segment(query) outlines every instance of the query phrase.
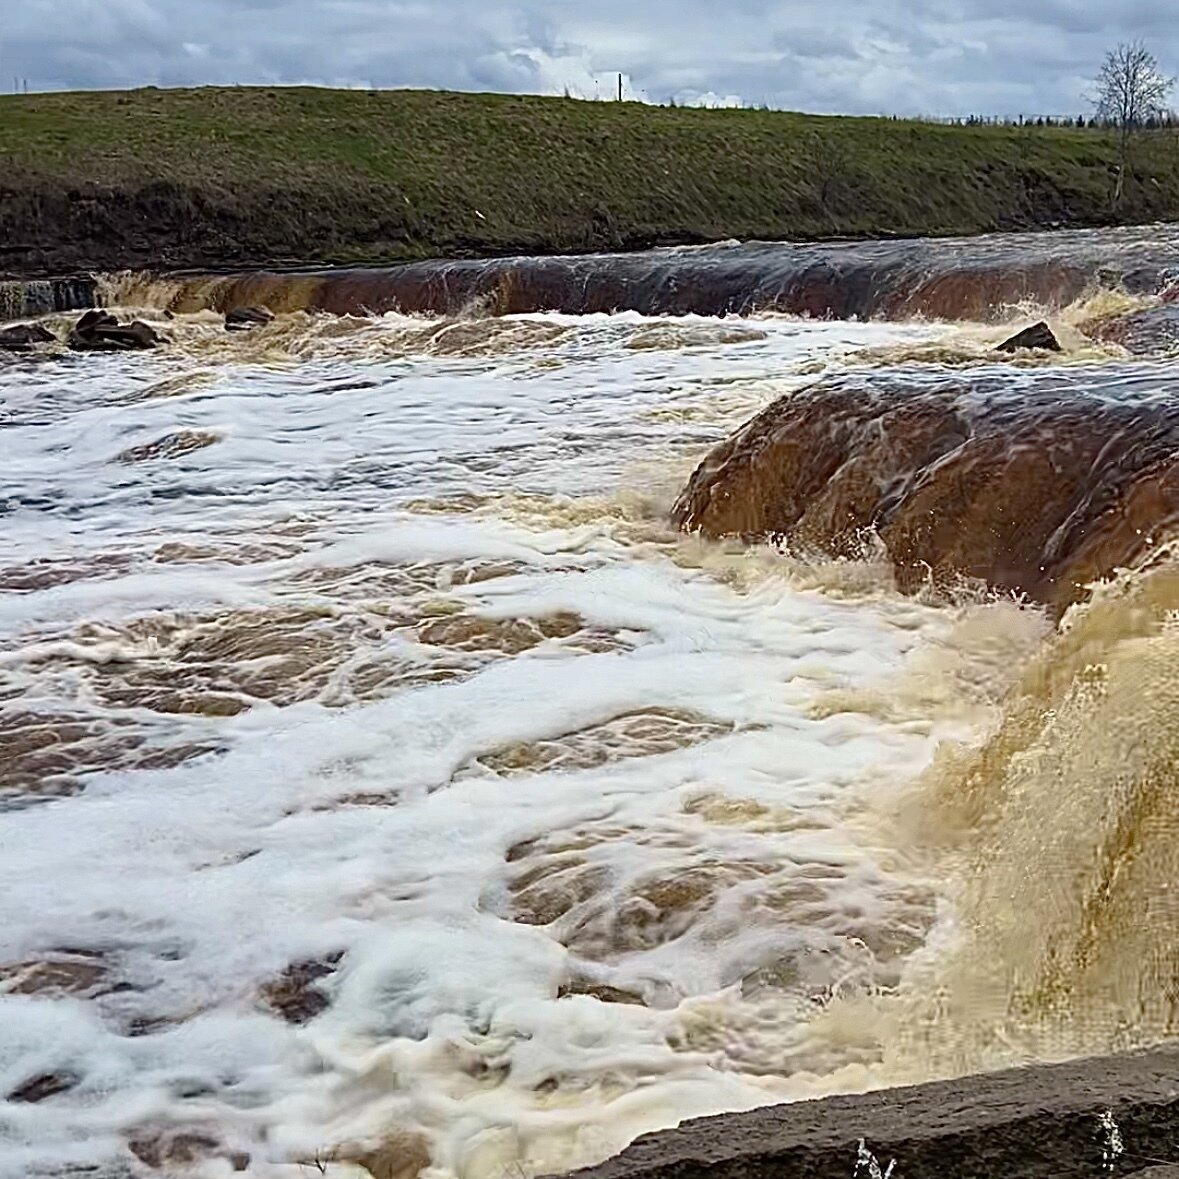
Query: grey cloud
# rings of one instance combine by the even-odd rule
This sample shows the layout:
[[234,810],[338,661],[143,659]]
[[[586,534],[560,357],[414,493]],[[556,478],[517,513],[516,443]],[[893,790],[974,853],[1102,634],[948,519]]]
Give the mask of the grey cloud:
[[1083,109],[1086,86],[1106,48],[1118,40],[1142,35],[1172,72],[1179,72],[1179,36],[1166,4],[1153,0],[900,0],[830,0],[822,6],[800,0],[516,0],[54,0],[20,0],[7,6],[0,30],[0,83],[19,75],[37,89],[226,83],[315,83],[366,86],[419,86],[608,95],[617,71],[626,75],[630,93],[656,101],[732,97],[786,108],[848,113],[1065,113]]

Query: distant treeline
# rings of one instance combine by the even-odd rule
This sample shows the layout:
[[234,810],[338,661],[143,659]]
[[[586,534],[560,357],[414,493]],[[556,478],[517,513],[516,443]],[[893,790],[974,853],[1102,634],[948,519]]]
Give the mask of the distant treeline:
[[[960,116],[921,115],[884,115],[874,116],[889,122],[914,123],[971,127],[1034,127],[1109,131],[1116,128],[1115,121],[1084,115],[976,115]],[[1151,116],[1141,122],[1138,129],[1146,131],[1173,130],[1179,128],[1179,113],[1170,112],[1160,116]],[[780,111],[767,103],[746,103],[737,109],[765,112]],[[673,98],[666,105],[673,110],[678,106]],[[734,109],[730,106],[717,104],[713,109]],[[710,104],[698,104],[708,109]]]
[[[921,120],[961,126],[1024,126],[1110,130],[1116,125],[1112,120],[1083,115],[1071,116],[1044,115],[1034,116],[993,116],[972,115],[964,117],[950,117]],[[1141,123],[1141,130],[1167,130],[1179,127],[1179,116],[1174,111],[1160,116],[1150,116]]]

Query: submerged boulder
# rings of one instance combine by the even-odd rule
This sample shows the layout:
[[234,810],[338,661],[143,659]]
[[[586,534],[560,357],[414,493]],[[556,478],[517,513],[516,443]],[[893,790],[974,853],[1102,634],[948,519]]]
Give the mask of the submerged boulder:
[[149,324],[137,320],[123,325],[110,313],[99,310],[92,310],[85,313],[75,325],[68,342],[71,349],[78,351],[124,351],[149,349],[164,344],[164,340]]
[[1017,333],[999,345],[997,351],[1008,353],[1013,353],[1019,350],[1045,350],[1057,352],[1064,351],[1046,322],[1041,321]]
[[1119,397],[1095,396],[1106,389],[1102,373],[1065,385],[1051,369],[1015,385],[1000,374],[983,371],[934,378],[882,373],[835,376],[775,401],[711,452],[698,467],[672,511],[676,526],[711,537],[783,542],[795,553],[857,558],[883,550],[891,560],[898,589],[914,591],[977,584],[1040,601],[1057,617],[1098,579],[1135,564],[1153,543],[1179,531],[1179,398],[1169,396],[1168,377],[1149,373],[1112,380]]
[[249,1153],[231,1149],[197,1125],[189,1127],[179,1126],[148,1125],[131,1131],[126,1145],[133,1156],[150,1169],[171,1174],[214,1159],[224,1161],[235,1173],[247,1170],[250,1164]]
[[75,1074],[68,1072],[39,1074],[19,1085],[8,1094],[6,1100],[15,1104],[36,1104],[76,1088],[82,1079]]
[[225,326],[227,331],[243,331],[272,322],[275,318],[274,313],[267,308],[260,306],[251,306],[235,308],[227,313],[225,319]]
[[262,990],[262,997],[268,1006],[289,1023],[299,1025],[309,1022],[330,1006],[330,996],[318,985],[334,973],[343,957],[343,953],[334,953],[321,960],[311,960],[292,963],[281,975],[267,983]]
[[1088,329],[1095,338],[1120,345],[1134,355],[1169,354],[1179,351],[1179,302],[1166,302],[1160,305],[1113,318]]
[[53,342],[56,338],[53,333],[41,324],[20,324],[0,330],[0,351],[29,351],[38,346]]

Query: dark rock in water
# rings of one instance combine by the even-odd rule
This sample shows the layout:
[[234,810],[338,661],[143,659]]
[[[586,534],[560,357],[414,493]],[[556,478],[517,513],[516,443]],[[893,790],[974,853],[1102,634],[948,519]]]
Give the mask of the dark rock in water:
[[227,331],[243,331],[272,322],[275,318],[274,313],[267,308],[258,306],[236,308],[226,314],[225,324]]
[[7,1100],[14,1103],[35,1104],[75,1088],[81,1079],[72,1073],[41,1074],[22,1084],[8,1094]]
[[1012,353],[1022,349],[1035,349],[1059,352],[1064,351],[1046,322],[1041,321],[1021,331],[998,346],[998,351]]
[[80,334],[89,334],[101,328],[118,326],[118,322],[114,316],[104,310],[92,309],[85,312],[76,323],[74,330]]
[[64,950],[47,956],[0,966],[0,980],[7,994],[43,996],[55,998],[65,995],[84,997],[94,995],[107,978],[108,969],[100,953],[90,951]]
[[[200,1131],[177,1128],[146,1127],[130,1135],[128,1149],[140,1162],[151,1168],[172,1173],[174,1168],[185,1167],[218,1156],[224,1157],[222,1145],[219,1141]],[[229,1157],[235,1161],[239,1156],[235,1153]]]
[[134,321],[128,325],[102,333],[106,339],[115,341],[118,346],[130,349],[145,349],[158,346],[165,341],[151,326],[141,321]]
[[0,351],[28,351],[39,345],[53,342],[55,335],[41,324],[22,324],[0,330]]
[[165,342],[150,325],[141,321],[122,324],[110,313],[99,310],[91,310],[80,318],[69,337],[69,347],[76,351],[119,351],[140,350],[153,348]]
[[163,459],[176,458],[188,453],[214,444],[220,441],[220,435],[207,431],[183,430],[168,434],[152,442],[126,449],[117,456],[117,461],[124,463],[132,463]]
[[586,995],[598,999],[601,1003],[646,1006],[643,997],[636,992],[618,988],[605,984],[595,983],[585,979],[574,979],[560,989],[558,995],[562,998],[573,995]]
[[297,1025],[305,1024],[323,1012],[330,1004],[330,998],[317,984],[334,973],[343,957],[343,953],[335,953],[320,961],[304,961],[291,964],[279,977],[266,984],[262,989],[262,999],[287,1022]]
[[1117,317],[1099,324],[1088,330],[1098,340],[1119,344],[1135,355],[1143,355],[1172,353],[1179,349],[1179,303],[1169,302],[1159,306]]

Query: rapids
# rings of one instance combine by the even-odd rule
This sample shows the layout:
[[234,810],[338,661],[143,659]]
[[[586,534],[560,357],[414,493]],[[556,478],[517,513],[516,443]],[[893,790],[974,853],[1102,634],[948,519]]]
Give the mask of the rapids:
[[105,276],[96,293],[108,301],[141,303],[182,314],[260,304],[277,311],[325,311],[341,315],[390,312],[462,315],[475,309],[494,316],[544,311],[585,314],[632,311],[647,315],[746,315],[768,311],[813,317],[907,320],[916,317],[1003,323],[1012,306],[1026,302],[1059,310],[1083,300],[1095,288],[1119,288],[1133,295],[1151,295],[1179,275],[1179,232],[1173,224],[1109,229],[985,235],[968,238],[818,243],[741,243],[657,249],[625,254],[423,262],[393,267],[270,273]]
[[[901,457],[876,412],[901,386],[957,448],[1035,423],[1026,450],[1056,445],[1058,403],[1100,406],[1083,437],[1125,438],[1126,471],[1162,470],[1173,449],[1166,363],[1132,363],[1075,335],[1063,359],[994,362],[1001,327],[621,314],[339,318],[293,310],[252,333],[230,336],[207,310],[178,307],[168,351],[138,356],[36,356],[0,366],[0,1175],[122,1174],[127,1166],[210,1175],[495,1179],[550,1174],[608,1157],[639,1134],[702,1114],[1154,1041],[1172,1031],[1179,932],[1173,897],[1179,702],[1172,687],[1179,594],[1163,519],[1096,595],[1051,596],[1064,618],[991,587],[909,578],[872,503],[950,451]],[[869,467],[853,545],[820,530],[778,547],[677,533],[669,513],[696,463],[742,423],[783,397],[816,406],[841,446],[898,468]],[[1081,483],[1103,459],[1065,446],[1052,470]],[[1039,483],[1016,490],[1023,507],[1055,504]],[[801,462],[826,462],[822,445],[804,431]]]

